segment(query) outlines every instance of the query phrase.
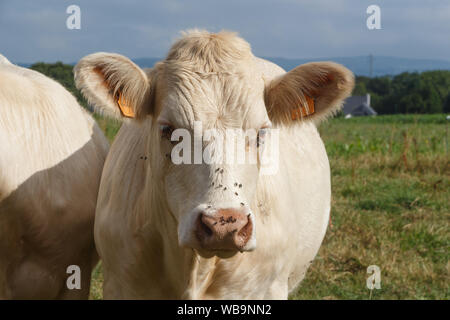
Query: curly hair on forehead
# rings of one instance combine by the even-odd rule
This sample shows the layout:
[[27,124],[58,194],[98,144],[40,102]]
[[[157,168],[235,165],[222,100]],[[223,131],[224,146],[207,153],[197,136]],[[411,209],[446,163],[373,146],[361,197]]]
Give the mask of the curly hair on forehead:
[[250,45],[243,39],[238,36],[236,32],[223,31],[216,33],[211,33],[207,31],[194,29],[182,32],[182,37],[175,42],[171,48],[165,60],[165,63],[178,65],[182,67],[194,70],[200,73],[232,73],[240,69],[254,57],[251,51]]

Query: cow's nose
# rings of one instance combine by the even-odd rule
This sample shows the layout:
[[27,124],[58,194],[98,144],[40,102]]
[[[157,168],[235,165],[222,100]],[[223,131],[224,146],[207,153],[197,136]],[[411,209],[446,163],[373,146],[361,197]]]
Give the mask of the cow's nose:
[[245,247],[252,235],[253,229],[253,224],[249,214],[233,209],[221,209],[212,214],[201,213],[197,221],[196,232],[197,237],[204,249],[215,250],[234,250],[245,251]]

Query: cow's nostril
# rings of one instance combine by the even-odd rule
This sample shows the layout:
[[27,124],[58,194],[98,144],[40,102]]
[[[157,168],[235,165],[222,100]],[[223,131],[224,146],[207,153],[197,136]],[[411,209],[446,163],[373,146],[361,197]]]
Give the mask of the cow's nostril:
[[245,246],[250,239],[252,234],[253,229],[253,225],[252,221],[248,215],[247,217],[248,221],[246,225],[240,229],[236,236],[235,242],[237,246],[237,247],[241,248]]
[[212,214],[201,213],[197,220],[195,234],[201,246],[206,249],[215,250],[237,250],[242,251],[252,236],[253,230],[253,223],[249,213],[248,215],[238,211],[229,209],[222,209]]
[[197,224],[197,235],[200,240],[206,237],[209,237],[213,235],[213,231],[211,229],[203,220],[203,214],[201,214],[198,219]]

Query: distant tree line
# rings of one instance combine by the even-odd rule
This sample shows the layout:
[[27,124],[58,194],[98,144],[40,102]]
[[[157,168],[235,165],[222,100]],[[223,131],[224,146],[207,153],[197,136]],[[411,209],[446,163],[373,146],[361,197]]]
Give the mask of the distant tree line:
[[91,110],[88,106],[87,102],[82,95],[80,91],[76,88],[74,80],[73,67],[72,65],[65,64],[61,62],[52,63],[52,64],[40,62],[33,64],[30,68],[44,74],[57,81],[61,84],[76,97],[80,104],[84,107]]
[[357,76],[353,95],[363,95],[370,92],[371,98],[371,105],[379,114],[414,113],[446,113],[450,112],[450,71],[428,71],[420,73],[404,73],[394,76],[386,76],[370,78],[363,76]]
[[[371,93],[371,105],[379,114],[412,113],[450,113],[450,71],[430,71],[419,73],[404,73],[394,76],[386,76],[370,78],[363,76],[357,76],[353,95],[364,95],[367,93]],[[58,81],[72,93],[84,107],[88,108],[86,101],[75,87],[73,75],[73,66],[60,62],[49,64],[40,62],[32,65],[31,69],[38,71]]]

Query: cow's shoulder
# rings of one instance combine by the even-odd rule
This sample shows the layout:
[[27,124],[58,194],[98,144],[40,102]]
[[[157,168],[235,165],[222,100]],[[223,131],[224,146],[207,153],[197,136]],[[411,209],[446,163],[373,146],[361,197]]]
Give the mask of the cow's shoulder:
[[[2,62],[0,66],[0,104],[2,108],[0,115],[0,205],[4,208],[8,203],[8,211],[22,217],[30,226],[35,222],[47,221],[42,217],[48,217],[55,212],[54,218],[61,216],[72,207],[81,208],[80,212],[92,213],[85,208],[94,208],[100,175],[108,147],[108,142],[91,116],[83,110],[76,100],[63,86],[39,72]],[[64,215],[68,218],[81,219],[76,215]]]

